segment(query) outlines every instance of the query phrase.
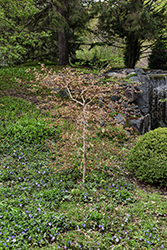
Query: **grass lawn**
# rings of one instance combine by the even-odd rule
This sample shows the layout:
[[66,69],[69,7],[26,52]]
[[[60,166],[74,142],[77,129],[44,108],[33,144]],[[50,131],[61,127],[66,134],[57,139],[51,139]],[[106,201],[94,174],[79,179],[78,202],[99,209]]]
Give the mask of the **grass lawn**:
[[82,180],[81,151],[82,143],[79,138],[81,131],[77,129],[76,124],[62,115],[62,110],[65,108],[62,97],[56,96],[53,102],[53,93],[48,89],[44,87],[37,88],[33,81],[33,76],[25,71],[27,67],[0,68],[0,249],[30,249],[34,250],[73,249],[97,250],[110,249],[124,250],[141,249],[167,249],[167,191],[141,183],[134,178],[130,178],[125,165],[125,161],[130,147],[134,144],[136,136],[129,136],[125,137],[123,132],[117,133],[113,130],[113,137],[101,136],[97,129],[92,125],[87,140],[87,161],[88,167],[84,184]]

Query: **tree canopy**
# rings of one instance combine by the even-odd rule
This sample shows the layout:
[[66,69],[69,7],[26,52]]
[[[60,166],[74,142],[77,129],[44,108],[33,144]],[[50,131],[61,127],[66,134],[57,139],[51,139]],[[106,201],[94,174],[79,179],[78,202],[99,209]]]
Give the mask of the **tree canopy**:
[[0,0],[1,5],[0,14],[0,54],[5,57],[7,61],[15,63],[24,62],[28,60],[44,60],[59,61],[59,65],[65,65],[69,64],[69,57],[75,57],[75,52],[86,39],[86,31],[89,31],[88,23],[91,18],[96,16],[98,23],[98,28],[97,32],[103,37],[103,43],[112,44],[111,40],[119,36],[125,43],[124,60],[126,67],[134,68],[136,63],[139,59],[142,51],[142,46],[145,41],[153,40],[158,37],[160,33],[164,33],[166,29],[166,23],[167,9],[164,1],[156,0],[105,0],[101,1],[89,0],[21,0],[16,1],[12,0]]
[[86,27],[86,23],[89,19],[86,1],[81,1],[75,0],[71,1],[67,0],[62,1],[58,0],[50,0],[46,2],[42,0],[12,1],[1,0],[1,8],[0,12],[1,18],[0,26],[1,30],[0,47],[1,54],[10,60],[25,60],[29,57],[33,57],[34,53],[38,54],[39,50],[43,49],[47,57],[47,46],[52,52],[52,47],[59,52],[59,64],[64,65],[69,63],[69,54],[74,52],[79,46],[82,32]]
[[34,1],[30,0],[26,1],[26,0],[13,1],[1,0],[0,21],[0,28],[1,32],[0,39],[0,51],[1,55],[5,56],[6,60],[11,62],[24,61],[28,60],[32,55],[29,51],[35,51],[37,44],[42,43],[42,39],[46,39],[50,35],[48,31],[44,31],[40,32],[29,29],[29,25],[31,22],[31,18],[39,12],[39,9],[34,5]]
[[126,48],[124,54],[125,65],[128,67],[133,68],[139,59],[141,52],[141,47],[144,41],[154,39],[162,30],[166,26],[165,13],[165,5],[159,4],[159,1],[145,0],[116,0],[105,0],[100,3],[99,24],[98,26],[104,37],[107,37],[109,41],[109,39],[117,34],[121,38],[125,39]]

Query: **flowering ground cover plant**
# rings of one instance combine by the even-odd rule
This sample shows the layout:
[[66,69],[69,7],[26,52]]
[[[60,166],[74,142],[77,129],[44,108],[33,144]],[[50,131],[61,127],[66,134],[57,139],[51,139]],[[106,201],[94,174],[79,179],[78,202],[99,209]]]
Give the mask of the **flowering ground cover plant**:
[[[124,131],[111,129],[112,137],[108,128],[106,133],[102,132],[100,127],[96,129],[91,121],[86,141],[87,145],[87,171],[84,183],[82,182],[81,153],[82,143],[80,139],[82,131],[73,120],[66,116],[68,112],[63,112],[68,106],[67,99],[50,92],[47,88],[34,86],[33,77],[25,73],[25,68],[13,69],[0,69],[0,87],[1,91],[0,106],[0,214],[0,249],[118,249],[167,249],[167,233],[166,229],[167,219],[167,203],[165,195],[161,195],[157,192],[146,192],[138,188],[127,177],[127,170],[124,163],[129,151],[129,146],[133,141]],[[26,84],[15,80],[20,75]]]

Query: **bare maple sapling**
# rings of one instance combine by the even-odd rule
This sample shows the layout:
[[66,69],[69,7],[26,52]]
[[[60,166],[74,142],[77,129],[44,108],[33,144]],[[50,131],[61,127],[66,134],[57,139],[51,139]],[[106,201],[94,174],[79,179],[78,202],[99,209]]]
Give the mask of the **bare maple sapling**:
[[102,81],[104,77],[101,72],[101,75],[90,74],[92,73],[85,74],[75,69],[69,67],[62,70],[57,73],[56,72],[48,71],[42,64],[42,69],[43,73],[34,71],[36,76],[36,79],[40,85],[50,88],[55,92],[63,95],[72,101],[73,106],[69,100],[63,99],[66,106],[63,111],[67,113],[67,117],[72,117],[72,120],[75,120],[78,126],[82,127],[82,153],[83,175],[82,180],[84,183],[87,169],[87,146],[88,126],[90,121],[94,121],[94,124],[99,125],[99,121],[108,122],[110,118],[108,110],[109,106],[109,102],[111,95],[111,85]]

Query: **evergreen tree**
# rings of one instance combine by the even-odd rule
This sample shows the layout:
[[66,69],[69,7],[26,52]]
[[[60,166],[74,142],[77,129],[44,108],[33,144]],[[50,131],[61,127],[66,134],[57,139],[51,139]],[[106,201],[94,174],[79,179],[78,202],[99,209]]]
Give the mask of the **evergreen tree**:
[[152,53],[150,54],[148,59],[149,63],[148,62],[149,68],[154,69],[161,69],[166,70],[167,68],[167,37],[161,37],[159,38],[158,38],[152,48]]
[[165,10],[165,5],[159,5],[159,1],[145,0],[105,0],[100,3],[99,23],[98,26],[100,31],[108,38],[112,37],[116,35],[125,40],[125,46],[124,58],[125,66],[130,68],[134,68],[136,63],[139,59],[143,42],[147,40],[151,40],[155,38],[158,34],[165,26],[166,20],[164,16]]
[[86,27],[86,24],[89,19],[88,8],[88,4],[84,4],[88,1],[80,0],[51,0],[47,1],[41,0],[21,0],[17,1],[11,0],[10,1],[4,0],[0,0],[2,8],[0,9],[1,19],[0,27],[3,32],[0,38],[0,48],[3,53],[9,59],[26,60],[31,57],[36,53],[36,49],[41,52],[41,45],[44,50],[43,54],[47,52],[50,48],[54,55],[53,47],[56,55],[58,49],[59,64],[64,65],[69,64],[69,55],[74,53],[79,46],[81,34]]

